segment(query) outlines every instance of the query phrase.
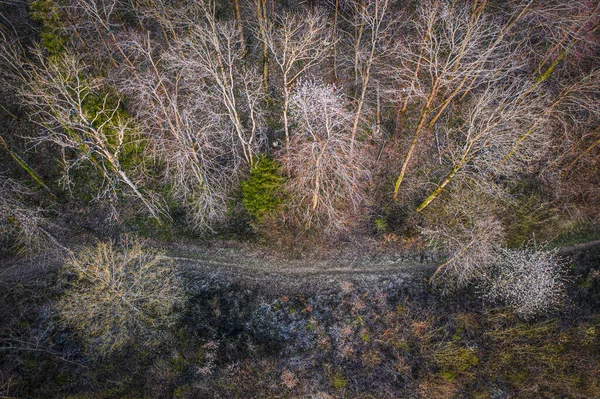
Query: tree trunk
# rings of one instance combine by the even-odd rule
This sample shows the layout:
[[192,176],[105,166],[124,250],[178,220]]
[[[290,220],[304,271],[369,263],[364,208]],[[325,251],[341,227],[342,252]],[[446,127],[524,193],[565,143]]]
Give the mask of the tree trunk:
[[400,173],[396,181],[393,196],[393,200],[396,201],[398,200],[399,189],[406,172],[409,163],[413,153],[415,149],[419,139],[420,133],[424,126],[429,112],[429,108],[437,92],[438,82],[436,81],[433,86],[431,90],[430,94],[426,102],[422,107],[420,116],[418,124],[413,135],[413,139],[403,162]]
[[246,55],[245,54],[246,52],[245,37],[244,39],[243,26],[241,16],[240,8],[239,4],[239,0],[234,0],[236,18],[237,20],[239,34],[239,38],[241,47],[242,54]]
[[16,153],[10,149],[2,137],[0,135],[0,145],[8,151],[11,156],[19,165],[22,168],[28,173],[35,182],[43,188],[49,193],[51,197],[56,198],[55,194],[52,191],[43,181],[39,175]]
[[268,64],[268,49],[265,30],[266,18],[266,0],[254,0],[257,16],[259,28],[259,32],[261,37],[263,52],[262,56],[263,68],[263,84],[265,92],[268,94],[269,65]]
[[337,34],[338,22],[339,4],[339,0],[336,0],[335,3],[334,24],[333,29],[333,62],[334,78],[337,82],[338,79],[337,68],[337,41],[338,39]]
[[448,183],[453,179],[456,174],[464,164],[464,162],[462,159],[457,165],[455,165],[451,171],[431,194],[416,208],[416,212],[420,212],[440,194]]

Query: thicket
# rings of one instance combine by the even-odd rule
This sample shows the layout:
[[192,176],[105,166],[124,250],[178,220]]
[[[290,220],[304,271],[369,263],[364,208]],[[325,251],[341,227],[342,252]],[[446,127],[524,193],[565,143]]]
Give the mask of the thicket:
[[[39,37],[24,37],[8,27],[2,32],[2,89],[13,94],[4,99],[3,114],[7,120],[17,118],[27,131],[3,133],[10,146],[28,143],[47,147],[64,169],[55,173],[79,199],[87,196],[76,189],[84,186],[90,200],[110,203],[115,221],[121,222],[139,212],[169,226],[174,214],[191,232],[206,234],[230,224],[232,201],[239,201],[259,224],[260,213],[280,202],[279,216],[268,222],[283,234],[337,237],[382,229],[370,223],[391,208],[404,223],[393,225],[394,235],[419,228],[432,231],[437,223],[461,226],[467,218],[480,225],[493,216],[507,232],[499,244],[516,247],[541,234],[551,241],[550,229],[528,216],[539,214],[540,201],[544,204],[543,218],[550,223],[560,215],[581,222],[595,220],[598,119],[598,2],[506,2],[480,1],[406,3],[392,0],[319,2],[309,4],[194,2],[178,4],[80,1],[68,6],[59,2],[40,0],[27,5],[30,17],[39,24]],[[268,159],[278,164],[281,188],[250,188]],[[474,194],[487,198],[473,209],[464,206]],[[530,196],[530,186],[546,187]],[[41,183],[60,191],[53,180]]]

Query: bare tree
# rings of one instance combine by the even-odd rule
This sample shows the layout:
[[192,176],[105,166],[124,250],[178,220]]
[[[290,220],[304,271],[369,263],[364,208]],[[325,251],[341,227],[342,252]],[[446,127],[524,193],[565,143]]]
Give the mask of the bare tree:
[[528,8],[528,4],[518,6],[509,19],[503,22],[484,13],[485,2],[469,4],[458,2],[424,2],[418,10],[414,26],[415,40],[407,40],[404,51],[406,55],[400,67],[397,71],[399,103],[403,104],[400,111],[405,112],[410,102],[418,104],[418,118],[412,133],[412,139],[405,156],[395,184],[393,198],[397,200],[401,184],[405,176],[413,154],[425,129],[433,127],[443,113],[454,100],[463,97],[472,91],[475,85],[496,81],[523,67],[517,58],[506,57],[506,53],[515,53],[518,46],[518,39],[512,33],[513,26],[521,19]]
[[435,283],[443,283],[450,287],[463,286],[473,281],[493,261],[495,252],[503,245],[504,237],[504,230],[502,224],[498,218],[494,216],[495,205],[491,196],[484,195],[479,191],[479,187],[471,182],[464,182],[459,188],[451,193],[445,199],[444,204],[437,204],[443,209],[452,210],[442,217],[438,215],[430,215],[427,219],[427,225],[421,228],[421,232],[430,242],[433,248],[447,256],[447,260],[439,266],[430,280]]
[[170,195],[188,211],[189,225],[198,230],[210,229],[225,217],[229,195],[237,181],[238,169],[243,163],[236,138],[227,127],[229,122],[219,113],[223,108],[218,97],[205,90],[205,86],[198,87],[195,82],[186,80],[192,76],[181,73],[179,58],[174,58],[168,53],[161,53],[149,39],[131,37],[124,50],[140,69],[136,79],[130,79],[127,69],[121,70],[115,77],[119,90],[137,106],[131,111],[145,133],[147,141],[146,152],[162,165],[162,181],[170,187]]
[[390,57],[390,53],[395,53],[398,48],[394,45],[395,41],[392,37],[398,27],[397,21],[398,17],[392,13],[390,0],[383,0],[363,1],[353,0],[351,4],[354,15],[353,25],[355,29],[354,46],[354,57],[353,64],[355,72],[355,99],[356,103],[351,134],[352,138],[351,149],[356,141],[360,121],[364,118],[364,110],[367,93],[371,83],[374,65],[378,59]]
[[541,2],[534,5],[526,16],[521,22],[521,29],[527,29],[530,33],[525,39],[529,48],[535,56],[531,58],[536,83],[540,84],[546,81],[557,71],[563,70],[567,72],[585,57],[591,55],[598,47],[598,42],[594,35],[598,28],[600,21],[600,3],[593,1],[578,0],[572,1],[563,0],[554,2]]
[[[520,150],[522,143],[546,127],[549,121],[553,121],[559,125],[575,127],[580,123],[578,119],[582,114],[586,114],[598,117],[600,114],[600,107],[597,106],[597,100],[595,97],[600,87],[600,69],[596,69],[578,76],[573,79],[565,78],[558,83],[559,89],[556,93],[551,93],[546,94],[547,100],[544,109],[518,137],[502,161],[502,165],[506,163]],[[519,103],[535,100],[539,93],[534,93],[530,96],[531,90],[528,90],[519,97]]]
[[282,167],[290,171],[291,176],[285,186],[290,197],[289,202],[304,228],[320,227],[330,232],[344,230],[351,222],[351,217],[359,211],[364,199],[365,180],[369,174],[367,147],[361,143],[357,143],[353,153],[351,130],[352,114],[347,110],[344,99],[334,87],[314,81],[302,81],[297,86],[291,98],[291,109],[294,122],[298,125],[298,129],[291,139],[290,151],[281,157]]
[[[215,16],[217,2],[186,3],[177,8],[163,2],[135,5],[135,13],[142,20],[150,19],[152,28],[162,33],[162,37],[128,30],[108,12],[102,11],[106,6],[90,0],[82,0],[78,7],[80,17],[91,22],[105,46],[111,47],[112,80],[129,101],[130,109],[138,124],[143,127],[144,139],[147,143],[146,152],[163,166],[162,181],[169,186],[169,195],[188,211],[190,225],[197,229],[209,229],[224,218],[230,193],[237,183],[239,167],[252,164],[254,155],[261,145],[264,122],[263,111],[264,90],[260,87],[260,74],[243,60],[243,43],[234,23],[218,21]],[[111,27],[110,33],[105,33],[104,27]]]
[[305,75],[307,71],[318,64],[327,54],[331,45],[331,37],[325,16],[322,12],[311,12],[307,15],[291,14],[287,13],[273,20],[264,29],[264,39],[272,55],[273,61],[277,66],[282,78],[283,100],[283,118],[286,141],[286,149],[289,149],[290,142],[289,111],[291,93],[296,82]]
[[[521,127],[529,125],[544,108],[544,101],[517,102],[520,94],[528,87],[524,82],[515,79],[510,85],[505,87],[499,82],[491,84],[483,91],[476,94],[464,106],[465,114],[461,116],[461,122],[454,126],[445,128],[445,139],[440,140],[442,158],[452,165],[451,169],[431,193],[415,209],[420,212],[439,196],[446,186],[454,180],[463,177],[485,180],[495,171],[496,173],[506,151],[510,148]],[[520,156],[526,155],[527,161],[531,161],[540,157],[532,148],[527,148]]]
[[101,175],[104,183],[101,191],[95,194],[97,198],[117,196],[118,183],[122,182],[144,205],[153,218],[160,221],[161,208],[145,195],[139,185],[121,165],[120,156],[126,145],[134,145],[138,139],[138,133],[131,119],[126,116],[120,108],[120,101],[104,88],[101,79],[90,76],[88,67],[84,66],[78,56],[66,50],[48,60],[40,49],[34,50],[35,62],[27,62],[19,71],[23,84],[19,91],[23,100],[32,110],[32,119],[43,128],[41,135],[31,138],[35,142],[49,142],[58,146],[62,152],[64,166],[63,183],[68,186],[71,184],[71,171],[84,163],[92,165]]
[[260,89],[260,76],[254,69],[244,66],[239,49],[239,43],[235,27],[232,23],[216,21],[212,10],[206,10],[203,23],[199,24],[186,36],[175,41],[173,50],[170,55],[171,65],[180,71],[183,81],[190,83],[190,88],[197,94],[207,93],[201,97],[212,100],[211,104],[218,105],[218,109],[206,109],[210,113],[222,120],[222,126],[233,134],[247,164],[251,165],[254,154],[260,143],[264,120],[262,107],[265,93]]

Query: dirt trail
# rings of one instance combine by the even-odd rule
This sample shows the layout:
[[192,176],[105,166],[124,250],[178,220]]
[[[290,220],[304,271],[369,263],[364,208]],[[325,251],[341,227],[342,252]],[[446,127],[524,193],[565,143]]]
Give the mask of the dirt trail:
[[[153,242],[150,246],[164,251],[183,271],[186,277],[194,283],[204,284],[208,281],[217,281],[235,284],[243,288],[270,293],[305,293],[329,291],[338,287],[341,282],[351,282],[356,285],[370,286],[391,283],[402,286],[421,286],[435,270],[439,261],[431,260],[421,261],[417,255],[407,256],[390,253],[376,253],[366,250],[341,250],[324,257],[306,256],[301,259],[287,259],[270,253],[259,247],[228,243],[214,243],[208,247],[192,243],[175,243]],[[62,263],[60,257],[43,256],[36,258],[13,258],[0,261],[0,282],[7,283],[34,279],[38,276],[59,268]],[[559,254],[565,256],[599,247],[600,240],[587,243],[567,246],[560,249]]]
[[201,248],[187,245],[176,245],[166,249],[166,255],[182,267],[187,277],[200,282],[208,278],[231,281],[243,287],[274,293],[327,291],[332,288],[338,287],[341,282],[350,282],[361,285],[366,284],[393,282],[397,284],[412,283],[426,279],[436,268],[435,264],[419,262],[416,258],[402,258],[398,255],[382,254],[375,256],[349,252],[325,259],[311,258],[290,260],[268,255],[264,253],[248,251],[241,248]]
[[[402,285],[409,282],[424,281],[435,269],[433,262],[420,262],[418,257],[402,257],[398,254],[373,254],[369,251],[351,250],[337,251],[337,255],[329,255],[325,257],[305,256],[301,259],[287,259],[259,247],[227,242],[212,243],[209,247],[194,243],[167,243],[155,241],[148,243],[149,247],[161,250],[180,267],[186,278],[194,284],[204,285],[211,281],[229,284],[235,284],[242,288],[267,293],[307,293],[328,291],[339,287],[340,282],[351,282],[356,285],[372,286],[374,284],[383,284],[387,281]],[[0,283],[10,284],[19,281],[32,281],[49,272],[58,271],[64,261],[64,257],[77,252],[81,245],[76,245],[67,247],[57,244],[56,252],[28,258],[18,257],[0,260]]]

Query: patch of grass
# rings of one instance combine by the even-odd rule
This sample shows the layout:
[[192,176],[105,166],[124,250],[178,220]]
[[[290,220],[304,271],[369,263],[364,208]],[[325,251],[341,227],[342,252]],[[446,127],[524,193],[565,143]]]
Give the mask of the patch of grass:
[[348,381],[341,372],[337,371],[339,372],[334,373],[334,374],[331,379],[331,384],[334,390],[341,390],[347,387],[348,383]]
[[448,381],[452,381],[462,374],[469,372],[471,368],[478,365],[480,361],[476,354],[476,349],[460,346],[454,343],[447,343],[433,353],[433,357],[434,361],[440,369],[440,375]]

